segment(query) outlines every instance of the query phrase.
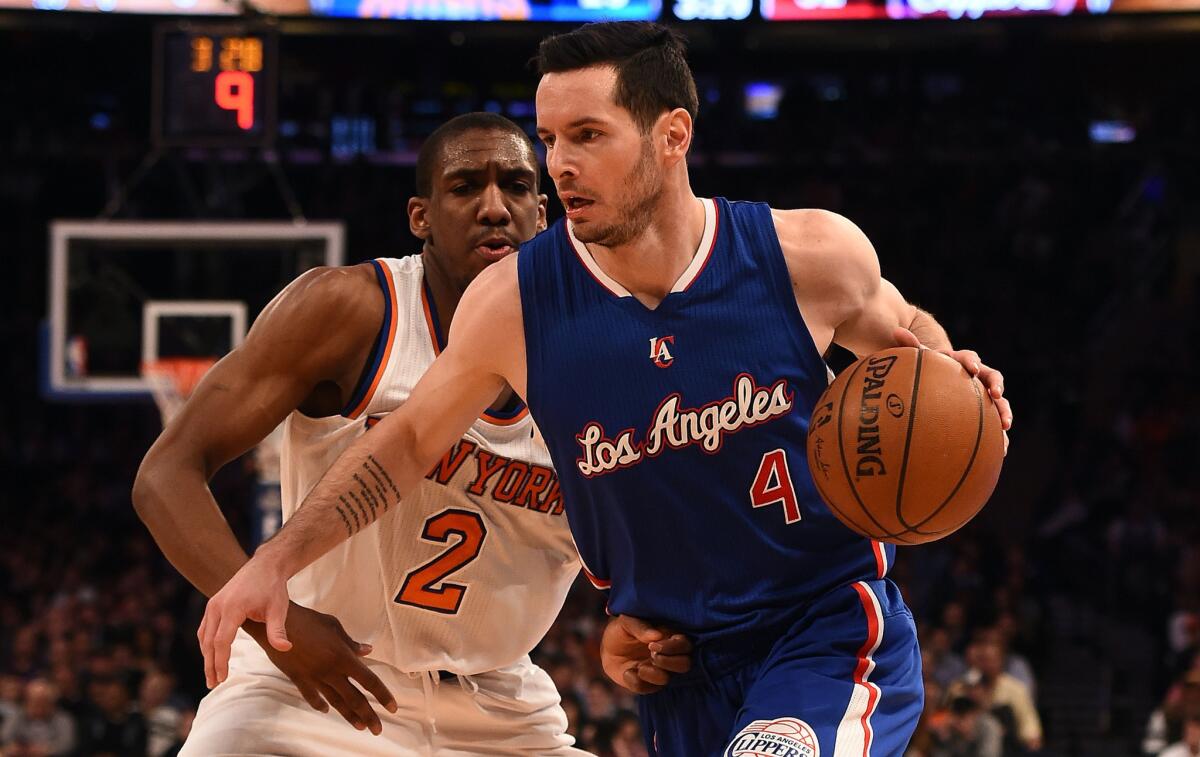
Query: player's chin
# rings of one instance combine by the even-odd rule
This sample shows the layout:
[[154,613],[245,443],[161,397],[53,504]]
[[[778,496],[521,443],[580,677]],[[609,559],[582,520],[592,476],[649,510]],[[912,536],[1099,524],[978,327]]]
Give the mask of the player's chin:
[[612,226],[597,220],[590,219],[580,222],[574,222],[572,230],[575,238],[584,243],[606,245],[611,233]]

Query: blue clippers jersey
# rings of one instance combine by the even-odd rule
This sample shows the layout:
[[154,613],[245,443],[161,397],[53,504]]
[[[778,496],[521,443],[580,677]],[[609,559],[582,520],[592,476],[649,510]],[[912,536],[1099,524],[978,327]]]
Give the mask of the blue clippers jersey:
[[798,310],[768,205],[706,200],[706,232],[691,266],[657,309],[649,310],[603,273],[562,221],[521,248],[518,263],[528,362],[528,404],[548,444],[565,496],[566,515],[589,576],[599,588],[609,589],[609,611],[658,620],[705,641],[779,625],[811,599],[848,582],[884,576],[895,548],[864,539],[841,525],[818,497],[807,466],[805,443],[810,413],[827,384],[827,369]]

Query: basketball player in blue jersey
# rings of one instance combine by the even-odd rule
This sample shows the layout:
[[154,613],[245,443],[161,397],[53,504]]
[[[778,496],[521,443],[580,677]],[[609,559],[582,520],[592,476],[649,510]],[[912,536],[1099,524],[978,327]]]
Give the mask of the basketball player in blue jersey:
[[802,756],[901,755],[923,707],[920,662],[912,616],[887,576],[895,548],[857,536],[839,524],[816,494],[804,457],[810,411],[828,382],[822,355],[835,342],[862,356],[898,344],[943,350],[977,375],[995,400],[1005,429],[1012,419],[1001,376],[968,350],[954,350],[943,328],[882,278],[874,248],[855,224],[833,213],[696,197],[686,167],[698,102],[680,37],[662,26],[645,23],[594,24],[544,40],[538,54],[537,125],[566,218],[481,275],[461,302],[448,348],[431,367],[404,407],[345,452],[281,534],[266,544],[208,605],[201,649],[220,662],[234,629],[248,616],[277,628],[286,616],[286,578],[362,527],[345,525],[339,498],[359,492],[354,476],[365,470],[385,470],[394,506],[506,382],[527,400],[560,473],[571,529],[592,582],[608,592],[610,612],[650,618],[683,630],[698,643],[692,672],[638,701],[649,748],[659,755]]

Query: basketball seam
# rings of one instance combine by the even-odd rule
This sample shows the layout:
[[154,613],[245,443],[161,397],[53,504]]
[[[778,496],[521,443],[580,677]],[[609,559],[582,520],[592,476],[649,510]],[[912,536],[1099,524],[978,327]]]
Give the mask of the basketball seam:
[[837,416],[837,434],[839,445],[839,454],[848,488],[853,495],[860,508],[875,525],[881,533],[874,538],[893,538],[901,540],[907,543],[913,543],[909,540],[904,538],[900,535],[906,532],[890,533],[865,506],[849,473],[845,452],[844,437],[842,425],[843,421],[845,400],[858,370],[866,366],[867,360],[863,359],[848,378],[840,399]]
[[911,442],[916,415],[916,411],[923,360],[923,350],[918,349],[916,363],[913,373],[913,382],[912,397],[908,410],[909,420],[896,494],[896,519],[907,530],[913,530],[912,526],[905,521],[902,512],[902,500],[911,446]]
[[912,532],[924,535],[935,535],[951,529],[945,529],[928,533],[920,531],[920,527],[934,518],[948,505],[962,485],[971,471],[980,445],[984,425],[983,406],[983,399],[976,382],[973,377],[970,382],[977,399],[977,433],[975,443],[971,455],[959,480],[944,501],[923,520],[911,527]]
[[[821,483],[820,478],[813,473],[811,477],[822,499],[829,508],[834,511],[844,520],[854,523],[856,528],[861,528],[856,521],[848,516],[843,510],[833,503],[833,498]],[[829,390],[827,390],[820,399],[824,399]],[[820,407],[823,403],[819,400],[817,406]]]

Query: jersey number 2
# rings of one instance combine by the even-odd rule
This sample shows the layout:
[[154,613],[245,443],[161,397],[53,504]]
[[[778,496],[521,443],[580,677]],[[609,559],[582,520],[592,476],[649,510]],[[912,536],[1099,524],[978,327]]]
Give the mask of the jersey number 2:
[[427,520],[422,532],[422,539],[444,544],[449,543],[454,535],[460,540],[434,559],[410,572],[405,578],[394,601],[446,614],[456,614],[466,592],[467,586],[447,582],[437,587],[443,580],[475,559],[479,555],[487,532],[482,518],[478,513],[465,510],[449,509],[434,515]]
[[753,508],[758,508],[782,502],[787,525],[802,520],[797,498],[788,467],[786,452],[782,449],[775,449],[763,455],[761,462],[750,489],[750,497]]

